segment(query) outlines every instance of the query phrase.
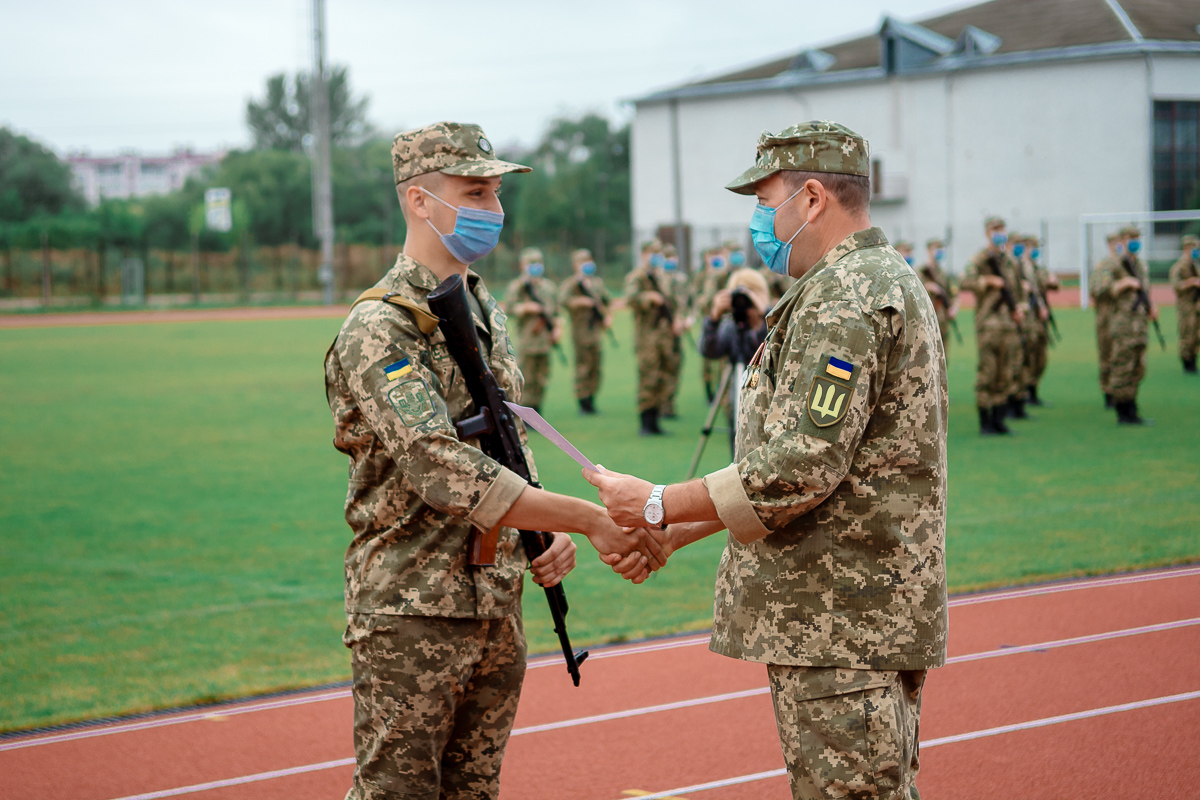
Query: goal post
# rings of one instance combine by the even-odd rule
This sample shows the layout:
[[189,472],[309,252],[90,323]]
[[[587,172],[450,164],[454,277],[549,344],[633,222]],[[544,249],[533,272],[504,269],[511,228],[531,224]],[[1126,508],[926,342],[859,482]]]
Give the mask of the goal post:
[[1182,233],[1159,234],[1153,233],[1153,224],[1163,222],[1197,222],[1200,228],[1200,209],[1174,211],[1101,213],[1080,215],[1080,251],[1082,262],[1080,266],[1080,308],[1087,309],[1090,303],[1089,286],[1090,273],[1096,264],[1107,252],[1106,238],[1109,233],[1127,225],[1134,225],[1141,230],[1146,249],[1142,259],[1147,260],[1177,259],[1182,251],[1180,240]]

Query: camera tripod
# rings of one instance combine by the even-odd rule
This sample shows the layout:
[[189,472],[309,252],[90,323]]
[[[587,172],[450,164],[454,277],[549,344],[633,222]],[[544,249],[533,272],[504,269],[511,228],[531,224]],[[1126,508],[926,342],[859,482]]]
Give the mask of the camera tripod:
[[[738,410],[738,400],[745,366],[742,361],[727,362],[722,372],[718,388],[712,400],[700,438],[687,475],[687,480],[691,480],[694,476],[702,455],[714,428],[715,420],[726,400],[728,400],[731,413],[732,425],[736,425]],[[719,429],[732,434],[732,427]],[[731,461],[733,456],[733,446],[731,438]]]

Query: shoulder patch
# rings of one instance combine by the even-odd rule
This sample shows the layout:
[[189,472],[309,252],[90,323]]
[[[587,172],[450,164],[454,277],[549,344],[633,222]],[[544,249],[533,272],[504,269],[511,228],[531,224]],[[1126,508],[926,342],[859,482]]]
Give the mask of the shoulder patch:
[[392,385],[387,394],[388,400],[404,424],[409,427],[414,427],[432,418],[435,413],[435,408],[424,380],[420,378],[415,378]]
[[820,428],[830,427],[842,421],[850,405],[849,401],[854,391],[854,387],[849,387],[818,375],[813,378],[806,401],[807,413],[814,424]]

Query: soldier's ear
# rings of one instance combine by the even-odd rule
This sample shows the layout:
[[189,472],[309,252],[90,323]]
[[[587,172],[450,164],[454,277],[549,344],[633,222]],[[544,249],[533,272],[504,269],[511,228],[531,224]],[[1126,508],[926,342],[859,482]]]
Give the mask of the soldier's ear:
[[422,187],[414,183],[410,183],[404,191],[404,194],[401,200],[407,211],[416,218],[424,220],[429,218],[428,197]]

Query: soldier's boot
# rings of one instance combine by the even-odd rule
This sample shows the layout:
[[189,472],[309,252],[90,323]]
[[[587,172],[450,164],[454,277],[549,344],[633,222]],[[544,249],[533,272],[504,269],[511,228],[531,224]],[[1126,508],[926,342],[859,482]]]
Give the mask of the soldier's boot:
[[1105,393],[1105,402],[1104,406],[1106,409],[1110,409],[1114,408],[1115,402],[1113,396],[1109,393]]
[[649,436],[655,434],[655,425],[652,420],[654,409],[648,409],[640,412],[640,418],[641,424],[639,432],[639,436]]
[[1142,418],[1138,413],[1136,401],[1122,401],[1116,403],[1116,407],[1119,424],[1128,425],[1148,426],[1153,424],[1153,421]]
[[1197,360],[1194,355],[1191,359],[1182,359],[1183,371],[1186,373],[1197,373]]
[[659,411],[659,416],[665,419],[676,419],[677,415],[674,404],[673,398],[663,405]]
[[652,409],[651,423],[654,435],[668,435],[670,433],[659,426],[660,413],[660,409]]
[[996,433],[1004,435],[1014,435],[1012,430],[1006,425],[1005,420],[1007,409],[1006,404],[999,404],[991,408],[992,423]]
[[1044,405],[1043,401],[1039,398],[1037,391],[1037,385],[1034,384],[1029,385],[1027,390],[1028,398],[1027,402],[1031,405],[1040,407]]
[[1015,419],[1027,420],[1032,419],[1027,413],[1025,409],[1025,401],[1015,394],[1008,398],[1007,405],[1008,415]]
[[592,396],[579,398],[580,413],[589,415],[596,414],[597,412],[594,405],[594,400]]
[[981,435],[996,435],[999,433],[994,424],[992,418],[992,408],[979,406],[980,428]]

